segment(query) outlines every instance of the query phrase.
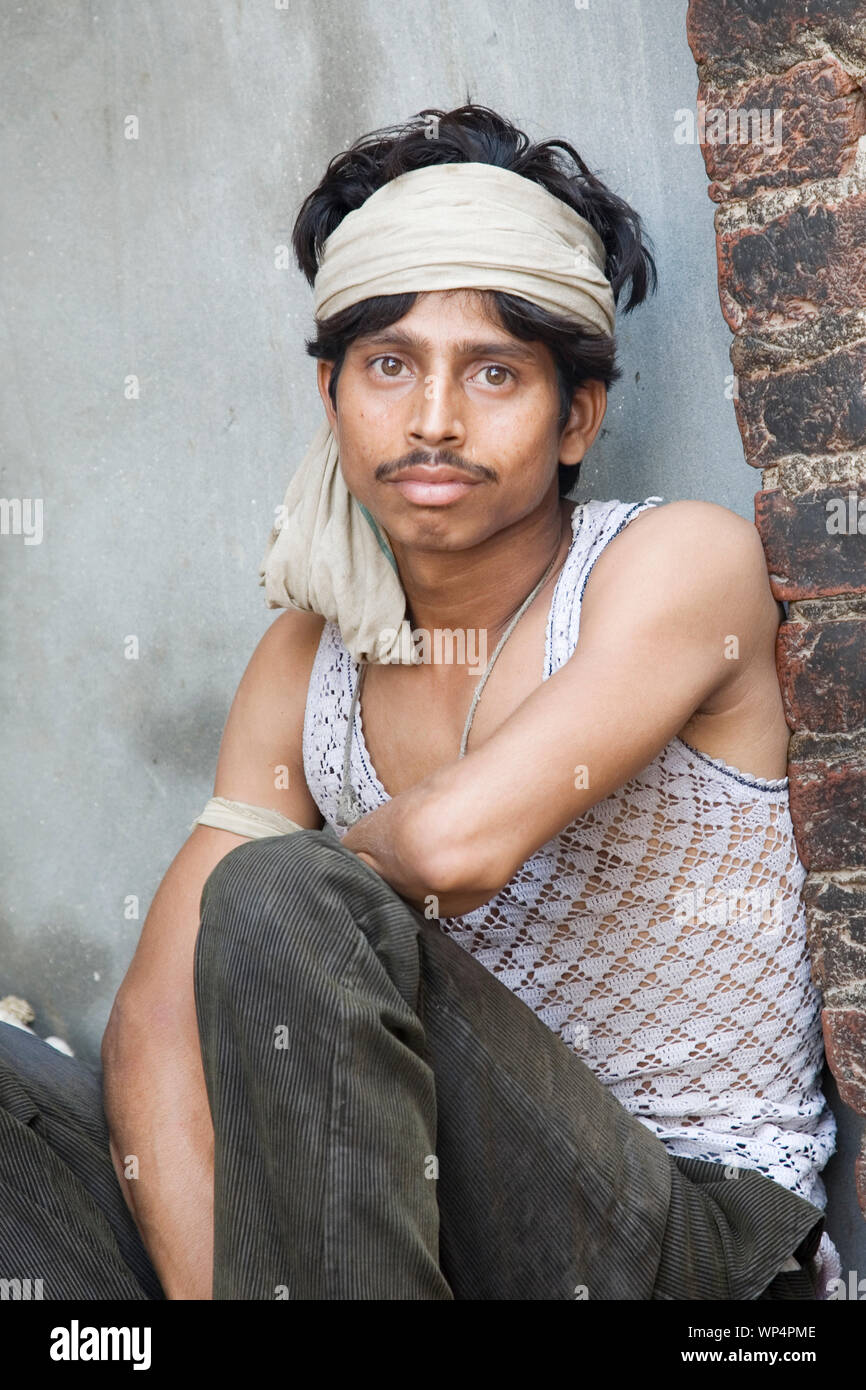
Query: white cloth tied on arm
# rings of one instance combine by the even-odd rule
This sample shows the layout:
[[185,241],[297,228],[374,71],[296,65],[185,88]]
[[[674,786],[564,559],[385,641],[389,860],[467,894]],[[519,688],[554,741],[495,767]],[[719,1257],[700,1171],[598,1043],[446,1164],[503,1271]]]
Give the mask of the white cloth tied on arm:
[[[435,164],[403,174],[377,189],[359,208],[347,214],[325,242],[314,286],[316,316],[321,320],[374,295],[466,288],[497,290],[518,295],[596,334],[614,334],[616,304],[605,272],[606,252],[600,237],[590,223],[548,190],[516,173],[484,162]],[[289,484],[258,571],[268,607],[289,607],[317,613],[338,624],[344,644],[356,662],[420,661],[415,645],[400,641],[400,626],[406,615],[406,600],[388,537],[370,513],[348,490],[340,470],[338,444],[327,422],[320,426]]]
[[221,797],[211,797],[203,811],[190,825],[190,831],[198,824],[210,826],[254,839],[284,834],[303,829],[301,825],[272,809],[255,806]]

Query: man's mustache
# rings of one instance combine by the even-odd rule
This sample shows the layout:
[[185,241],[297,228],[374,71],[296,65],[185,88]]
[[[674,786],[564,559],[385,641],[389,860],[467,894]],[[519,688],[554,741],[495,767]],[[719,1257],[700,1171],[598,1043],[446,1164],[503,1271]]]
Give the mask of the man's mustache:
[[463,472],[471,479],[496,481],[496,473],[485,465],[469,462],[451,450],[438,450],[431,454],[427,451],[415,449],[395,461],[382,463],[377,468],[374,475],[377,481],[386,481],[394,475],[414,466],[447,467]]

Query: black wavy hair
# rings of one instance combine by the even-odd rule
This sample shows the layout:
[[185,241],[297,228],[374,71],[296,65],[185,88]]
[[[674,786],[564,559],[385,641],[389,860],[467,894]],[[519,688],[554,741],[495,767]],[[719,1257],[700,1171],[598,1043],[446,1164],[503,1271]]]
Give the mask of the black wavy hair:
[[[591,172],[572,145],[558,138],[536,143],[502,115],[469,100],[450,112],[426,107],[406,123],[373,130],[333,157],[317,187],[304,199],[293,228],[292,245],[299,267],[312,286],[326,239],[348,213],[360,207],[373,192],[402,173],[439,163],[485,162],[510,170],[543,186],[583,216],[599,234],[606,252],[605,271],[620,312],[629,312],[657,288],[657,271],[639,215]],[[487,313],[516,338],[546,343],[555,360],[560,400],[559,429],[565,428],[575,391],[588,379],[602,379],[607,389],[623,375],[616,363],[616,338],[587,331],[521,297],[499,291],[479,290]],[[316,335],[305,342],[308,355],[334,363],[328,390],[336,410],[336,387],[346,350],[358,335],[378,331],[400,319],[413,308],[415,292],[370,297],[325,319],[316,318]],[[559,492],[563,497],[575,486],[581,466],[559,464]],[[628,296],[620,306],[621,291],[628,284]]]

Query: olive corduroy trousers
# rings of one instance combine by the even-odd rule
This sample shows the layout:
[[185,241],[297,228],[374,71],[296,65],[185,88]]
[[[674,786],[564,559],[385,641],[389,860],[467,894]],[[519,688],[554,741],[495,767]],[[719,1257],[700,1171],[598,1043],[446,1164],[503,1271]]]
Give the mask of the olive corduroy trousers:
[[[619,1103],[576,1053],[506,986],[327,831],[307,830],[244,843],[223,856],[204,885],[195,955],[195,995],[202,1054],[215,1135],[214,1298],[236,1300],[708,1300],[815,1299],[814,1255],[825,1221],[820,1209],[756,1171],[677,1156]],[[0,1025],[0,1279],[43,1278],[44,1298],[162,1298],[162,1291],[122,1197],[109,1156],[98,1074],[17,1029]],[[791,1253],[802,1263],[799,1271],[779,1273]]]

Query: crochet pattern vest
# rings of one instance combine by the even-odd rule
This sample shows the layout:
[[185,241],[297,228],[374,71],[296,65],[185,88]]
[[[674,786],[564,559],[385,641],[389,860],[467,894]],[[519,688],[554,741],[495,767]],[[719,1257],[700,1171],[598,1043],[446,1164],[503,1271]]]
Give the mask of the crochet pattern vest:
[[[823,1209],[827,1196],[819,1173],[835,1149],[836,1124],[820,1090],[823,1053],[819,994],[812,983],[801,889],[806,875],[794,842],[786,779],[767,780],[738,770],[674,737],[644,770],[540,847],[491,901],[462,916],[440,918],[440,927],[489,969],[573,1048],[620,1101],[676,1154],[757,1169]],[[323,817],[341,838],[347,832],[335,824],[346,724],[359,668],[346,651],[335,622],[325,623],[311,674],[303,734],[305,779]],[[572,543],[554,590],[547,624],[544,680],[570,658],[578,641],[581,601],[590,571],[606,544],[651,502],[592,501],[574,507]],[[364,742],[361,701],[354,719],[350,774],[365,815],[388,800]]]

